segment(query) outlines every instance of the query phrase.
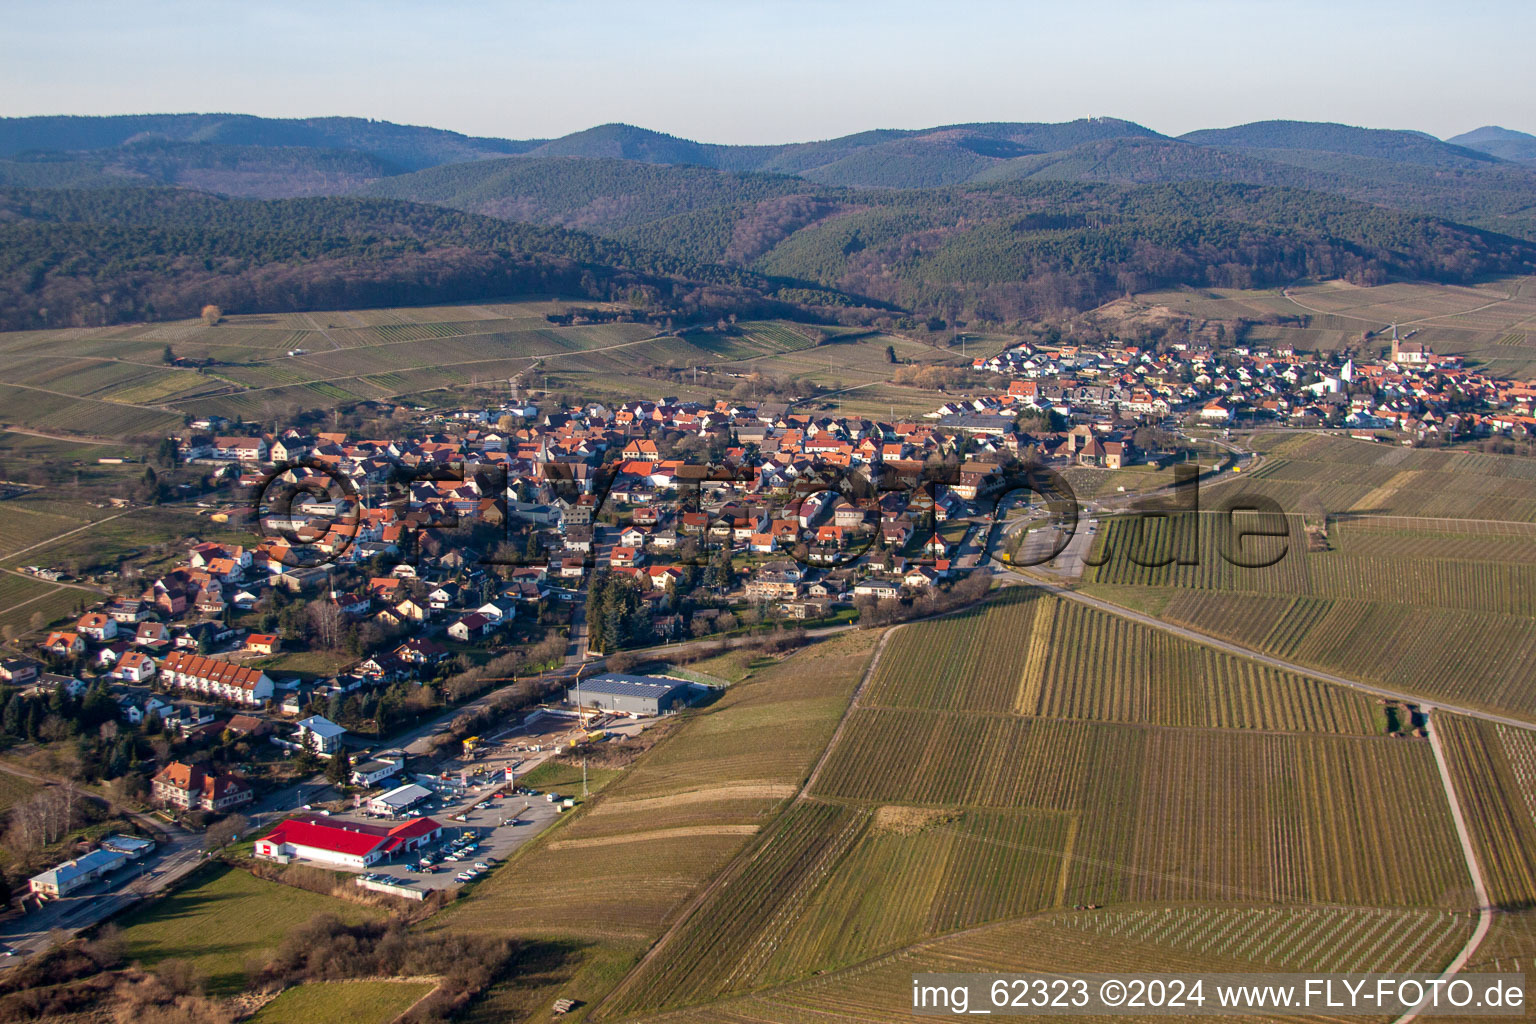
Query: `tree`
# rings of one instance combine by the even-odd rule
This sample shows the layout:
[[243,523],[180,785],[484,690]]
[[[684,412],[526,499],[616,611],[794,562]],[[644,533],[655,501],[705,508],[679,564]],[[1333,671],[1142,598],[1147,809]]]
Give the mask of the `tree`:
[[893,364],[897,363],[897,356],[893,345],[888,345],[886,351],[886,356],[888,363]]
[[300,743],[301,748],[298,757],[298,764],[302,772],[312,772],[319,763],[315,736],[311,731],[305,730]]
[[328,780],[338,786],[346,785],[351,776],[351,763],[350,756],[344,747],[335,752],[327,765],[325,773]]
[[210,327],[217,325],[223,319],[223,313],[221,308],[214,304],[208,304],[203,306],[200,316],[204,323]]
[[333,651],[340,647],[346,624],[345,615],[335,603],[330,601],[322,601],[309,604],[306,612],[307,618],[316,642]]
[[171,345],[167,344],[163,349],[162,358],[162,362],[167,365],[171,365],[175,362],[176,358]]
[[249,820],[240,814],[232,814],[209,826],[205,833],[204,848],[210,851],[215,850],[235,840],[249,829]]

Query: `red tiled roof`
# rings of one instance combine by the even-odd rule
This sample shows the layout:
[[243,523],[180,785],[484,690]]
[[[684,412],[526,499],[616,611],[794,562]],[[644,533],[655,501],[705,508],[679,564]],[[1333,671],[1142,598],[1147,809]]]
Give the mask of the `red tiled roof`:
[[253,690],[264,674],[259,670],[179,651],[168,655],[163,667],[166,671],[181,673],[223,684],[236,686],[248,690]]

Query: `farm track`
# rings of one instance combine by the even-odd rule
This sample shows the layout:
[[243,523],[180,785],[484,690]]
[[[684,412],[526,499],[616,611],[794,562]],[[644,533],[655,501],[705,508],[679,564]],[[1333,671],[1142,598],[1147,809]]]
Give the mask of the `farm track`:
[[[1486,885],[1445,754],[1438,729],[1432,726],[1429,730],[1431,746],[1454,825],[1473,884],[1478,920],[1474,930],[1467,942],[1439,977],[1449,979],[1460,971],[1475,953],[1490,930],[1492,923],[1492,908]],[[1419,1008],[1415,1007],[1395,1020],[1392,1024],[1407,1024],[1417,1018]]]
[[[710,882],[697,892],[689,902],[677,912],[672,924],[657,936],[645,953],[625,974],[623,980],[594,1005],[594,1013],[600,1014],[603,1006],[624,990],[626,980],[637,977],[668,945],[668,939],[676,932],[733,877],[731,866],[741,857],[751,855],[757,848],[750,844],[720,868]],[[796,804],[805,799],[812,783],[833,750],[862,692],[872,675],[872,671],[886,643],[896,629],[891,627],[884,633],[865,667],[859,683],[823,751],[794,798]]]
[[[1516,294],[1512,293],[1479,306],[1451,313],[1437,314],[1407,321],[1397,321],[1396,326],[1401,327],[1429,323],[1433,321],[1453,318],[1477,312],[1511,301],[1516,298]],[[1281,290],[1284,298],[1300,308],[1319,315],[1332,316],[1368,323],[1383,323],[1378,319],[1357,316],[1347,313],[1335,312],[1306,305],[1293,297],[1289,287]],[[1440,325],[1454,328],[1460,325]]]
[[[641,339],[594,348],[582,349],[536,355],[509,355],[444,363],[433,363],[400,368],[391,372],[402,373],[417,370],[504,362],[525,359],[529,361],[530,365],[570,356],[586,356],[655,342],[663,339],[662,334]],[[377,371],[342,376],[330,375],[306,380],[254,387],[246,387],[232,394],[244,395],[316,384],[333,384],[344,381],[359,380],[376,375]],[[369,349],[421,343],[418,339],[357,348],[345,351],[365,352]]]
[[1252,660],[1276,669],[1309,677],[1378,697],[1433,707],[1467,717],[1493,722],[1528,731],[1536,731],[1536,723],[1476,709],[1448,704],[1438,699],[1383,688],[1283,659],[1170,622],[1015,571],[1012,576],[1012,584],[1036,587],[1056,597],[1076,602],[1218,650]]
[[29,391],[45,394],[74,401],[84,400],[160,413],[177,413],[181,411],[169,406],[155,406],[127,402],[105,397],[88,397],[60,391],[28,385],[6,382],[4,386]]
[[901,626],[895,626],[885,631],[864,669],[862,676],[826,745],[796,797],[796,801],[806,799],[832,752],[837,746],[854,711],[859,705],[860,699],[873,675],[888,642]]

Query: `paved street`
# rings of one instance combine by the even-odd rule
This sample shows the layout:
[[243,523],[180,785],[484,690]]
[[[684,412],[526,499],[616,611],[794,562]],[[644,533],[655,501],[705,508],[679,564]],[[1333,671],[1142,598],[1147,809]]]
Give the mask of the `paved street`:
[[54,929],[62,929],[70,933],[89,927],[136,901],[173,885],[203,861],[202,836],[175,827],[161,825],[168,838],[142,860],[67,897],[46,902],[42,907],[11,916],[0,923],[0,941],[16,952],[16,958],[0,960],[0,965],[20,963],[21,958],[46,950],[52,943],[51,934]]

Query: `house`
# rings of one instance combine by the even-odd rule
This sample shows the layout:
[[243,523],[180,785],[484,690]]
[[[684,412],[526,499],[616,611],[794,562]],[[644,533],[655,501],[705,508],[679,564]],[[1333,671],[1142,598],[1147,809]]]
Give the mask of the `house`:
[[229,731],[235,734],[243,736],[259,737],[267,735],[271,730],[270,722],[250,715],[238,714],[231,717],[226,726]]
[[165,710],[160,714],[168,729],[177,731],[185,736],[213,722],[214,715],[210,706],[187,703],[174,705]]
[[245,641],[244,650],[261,655],[272,655],[278,652],[281,643],[279,635],[263,634],[251,634]]
[[23,658],[5,658],[0,660],[0,681],[20,686],[29,684],[37,680],[41,667],[37,662]]
[[867,596],[879,599],[888,599],[900,597],[900,586],[888,580],[871,579],[862,581],[854,586],[854,596]]
[[212,445],[212,458],[245,462],[260,462],[266,459],[269,449],[267,444],[262,438],[240,437],[214,437]]
[[108,605],[105,611],[115,622],[125,625],[131,625],[143,622],[150,613],[150,605],[143,600],[119,599]]
[[79,697],[87,691],[88,687],[85,681],[71,676],[45,672],[40,672],[30,693],[34,694],[47,695],[62,689],[69,697]]
[[435,611],[441,611],[450,607],[458,600],[460,589],[457,584],[451,582],[440,585],[429,592],[427,598],[430,608]]
[[142,683],[151,678],[158,671],[154,659],[147,654],[137,651],[131,651],[122,655],[109,675],[113,678],[127,683]]
[[345,869],[362,870],[387,858],[412,852],[435,842],[442,835],[442,826],[431,818],[421,817],[390,827],[353,822],[338,818],[313,815],[290,818],[256,841],[254,851],[255,856],[285,863],[292,859],[306,860]]
[[1216,399],[1206,404],[1201,410],[1199,416],[1202,421],[1227,423],[1232,419],[1233,413],[1231,404],[1226,399]]
[[164,806],[187,810],[207,810],[221,813],[248,802],[255,797],[250,785],[237,776],[220,773],[210,773],[200,766],[173,761],[152,778],[152,794],[155,801]]
[[55,898],[67,895],[97,880],[129,862],[129,857],[122,853],[105,849],[98,849],[73,860],[68,861],[32,877],[29,882],[30,891],[38,896]]
[[406,641],[397,647],[392,653],[397,660],[405,664],[423,666],[438,662],[446,658],[450,652],[439,644],[427,639],[416,637]]
[[86,651],[86,644],[79,634],[72,632],[56,632],[49,634],[40,646],[43,650],[58,657],[78,657]]
[[411,598],[406,598],[394,606],[395,613],[404,621],[424,622],[430,617],[431,613],[430,609]]
[[482,638],[491,632],[494,626],[494,622],[476,611],[465,615],[450,625],[447,630],[448,635],[454,639],[467,643]]
[[654,463],[660,460],[661,456],[655,442],[647,439],[636,439],[628,443],[622,451],[622,456],[625,461],[636,460]]
[[104,643],[116,638],[118,634],[118,623],[112,618],[103,612],[90,612],[80,617],[76,624],[76,631],[87,639],[100,643]]
[[159,622],[145,621],[137,623],[134,635],[133,643],[138,646],[147,647],[157,647],[166,645],[170,640],[170,634],[165,624]]
[[515,600],[505,597],[501,597],[485,603],[474,611],[497,624],[510,621],[515,618],[517,605]]
[[916,589],[922,589],[931,586],[940,578],[940,574],[933,568],[928,566],[917,566],[910,569],[903,577],[903,582],[906,586]]
[[258,705],[264,703],[272,697],[275,688],[272,681],[263,671],[182,651],[175,651],[166,657],[160,668],[163,678],[169,686],[190,690],[239,703]]
[[353,784],[362,787],[371,787],[399,773],[402,767],[402,761],[379,759],[363,762],[353,767],[351,779]]
[[306,736],[314,736],[314,750],[321,755],[330,755],[342,747],[342,738],[346,733],[346,729],[319,715],[304,719],[297,723],[296,739],[300,746],[304,745]]

